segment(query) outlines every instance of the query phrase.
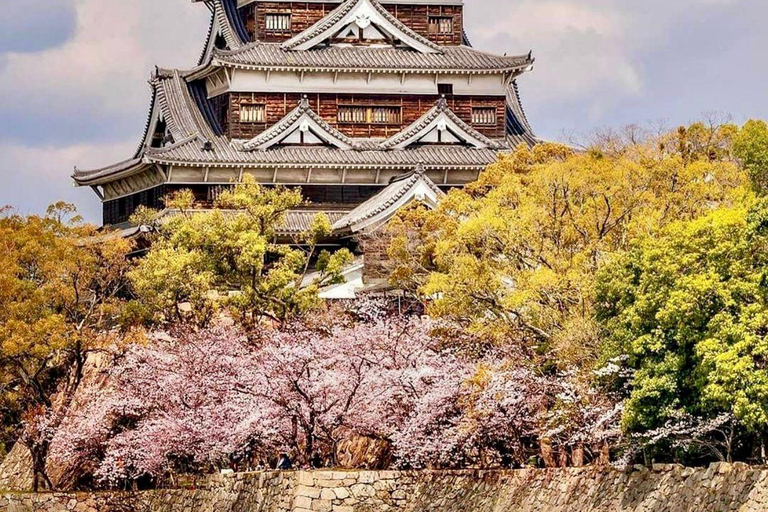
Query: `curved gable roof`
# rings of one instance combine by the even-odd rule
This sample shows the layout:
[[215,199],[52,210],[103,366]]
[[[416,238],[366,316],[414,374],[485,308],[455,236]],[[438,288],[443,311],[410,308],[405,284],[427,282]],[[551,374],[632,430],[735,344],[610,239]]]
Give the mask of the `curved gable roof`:
[[374,230],[387,222],[401,209],[416,201],[426,204],[431,208],[435,207],[444,194],[425,173],[423,167],[419,165],[411,172],[392,180],[390,184],[375,196],[363,203],[333,224],[333,231],[340,234],[346,232],[355,233]]
[[262,133],[244,144],[242,149],[249,150],[265,150],[279,144],[292,134],[299,130],[312,133],[321,140],[342,150],[357,149],[357,143],[323,120],[311,107],[307,99],[303,98],[298,107],[288,114],[285,118]]
[[500,149],[501,145],[497,142],[490,139],[473,128],[456,115],[450,108],[445,98],[441,98],[436,105],[415,122],[401,132],[381,143],[381,149],[404,149],[418,142],[435,130],[443,131],[447,130],[457,139],[478,149]]
[[401,22],[381,5],[378,0],[347,0],[333,11],[303,32],[282,44],[283,49],[294,50],[308,50],[332,37],[351,24],[356,23],[362,28],[372,25],[379,27],[413,49],[422,53],[441,53],[441,47],[414,31]]

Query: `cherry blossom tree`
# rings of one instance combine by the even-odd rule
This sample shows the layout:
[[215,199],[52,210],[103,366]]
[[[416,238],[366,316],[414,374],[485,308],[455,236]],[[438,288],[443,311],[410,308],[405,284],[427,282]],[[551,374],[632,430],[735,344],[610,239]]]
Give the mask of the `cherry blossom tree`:
[[359,308],[349,314],[292,324],[284,329],[247,337],[234,327],[216,327],[201,331],[153,336],[149,343],[133,345],[117,356],[103,384],[89,388],[52,440],[52,453],[58,462],[94,476],[98,484],[111,487],[143,479],[156,483],[178,472],[206,472],[236,464],[263,465],[280,452],[289,452],[299,466],[337,466],[338,445],[356,435],[390,444],[397,465],[404,467],[508,467],[525,464],[529,457],[538,453],[538,441],[549,429],[561,428],[558,442],[565,443],[576,434],[561,426],[569,416],[553,416],[553,406],[567,402],[566,395],[579,405],[567,410],[580,412],[579,418],[598,417],[597,409],[563,384],[564,375],[548,375],[523,357],[491,349],[480,358],[456,351],[435,333],[447,332],[429,321],[412,317],[376,314],[376,308]]
[[[111,367],[106,387],[90,389],[83,402],[88,405],[68,417],[54,440],[52,455],[56,460],[75,466],[90,460],[101,461],[94,475],[104,484],[112,485],[146,476],[161,477],[171,470],[184,469],[204,470],[219,467],[248,445],[255,424],[264,425],[263,411],[253,399],[239,391],[252,368],[249,350],[245,339],[234,331],[223,328],[216,328],[202,332],[187,334],[178,337],[158,336],[146,346],[134,346]],[[267,429],[261,428],[260,435],[265,438]]]

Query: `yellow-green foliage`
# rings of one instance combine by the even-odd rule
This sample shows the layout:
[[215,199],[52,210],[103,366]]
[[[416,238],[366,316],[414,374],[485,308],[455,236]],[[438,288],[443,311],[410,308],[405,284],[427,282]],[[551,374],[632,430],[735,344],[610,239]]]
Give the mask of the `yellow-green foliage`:
[[97,234],[94,227],[80,225],[73,206],[59,202],[50,208],[45,216],[22,216],[0,211],[0,350],[0,414],[3,427],[17,428],[20,412],[28,407],[44,413],[51,405],[51,396],[60,377],[66,375],[69,388],[64,390],[64,395],[78,384],[87,354],[103,344],[106,331],[119,324],[122,316],[122,302],[119,297],[127,283],[126,277],[130,264],[126,257],[132,248],[129,242],[110,235]]
[[513,341],[534,350],[556,350],[564,365],[593,361],[597,355],[599,332],[594,320],[594,273],[609,256],[627,248],[632,239],[657,232],[673,221],[695,218],[720,205],[727,205],[745,194],[745,175],[728,156],[733,129],[727,125],[710,131],[711,144],[704,144],[703,126],[697,126],[656,139],[620,144],[613,139],[582,153],[558,144],[541,144],[532,150],[521,148],[490,166],[473,185],[451,192],[433,212],[418,207],[403,214],[393,226],[394,240],[389,254],[398,262],[392,279],[423,297],[431,314],[456,320],[474,332],[501,341]]
[[735,154],[741,161],[745,169],[749,174],[755,188],[758,193],[765,194],[768,190],[768,123],[761,120],[750,120],[744,126],[735,138],[734,146]]
[[[169,198],[167,206],[177,212],[166,223],[157,223],[157,235],[149,252],[130,275],[131,281],[145,311],[151,312],[154,319],[163,321],[190,320],[203,324],[210,320],[218,306],[227,307],[245,327],[254,327],[262,318],[270,318],[281,322],[318,304],[319,287],[342,281],[341,272],[344,266],[352,261],[352,254],[345,249],[332,254],[316,251],[317,243],[331,232],[330,220],[323,213],[316,217],[309,231],[297,239],[304,249],[276,243],[275,230],[285,212],[302,204],[300,192],[281,188],[270,189],[259,186],[252,177],[246,176],[245,180],[220,196],[211,212],[193,210],[193,196],[185,190]],[[310,282],[306,281],[311,259],[316,257],[318,274]],[[144,223],[151,219],[147,211],[139,211],[134,221]]]
[[600,316],[610,333],[607,356],[628,355],[627,365],[636,370],[622,420],[627,431],[640,431],[661,427],[668,421],[682,416],[711,417],[723,412],[730,413],[749,430],[761,432],[768,426],[768,200],[764,199],[751,206],[717,210],[699,219],[675,223],[665,228],[659,236],[644,238],[600,272],[598,291]]

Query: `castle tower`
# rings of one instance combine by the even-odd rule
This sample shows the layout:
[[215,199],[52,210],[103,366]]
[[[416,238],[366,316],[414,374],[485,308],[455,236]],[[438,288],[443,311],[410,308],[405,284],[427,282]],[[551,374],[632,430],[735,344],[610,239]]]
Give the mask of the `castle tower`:
[[287,214],[285,230],[301,230],[316,211],[326,211],[340,233],[348,235],[379,224],[414,197],[422,200],[471,181],[501,153],[522,144],[533,145],[537,141],[524,115],[515,79],[533,67],[532,55],[500,56],[473,49],[464,33],[462,0],[317,0],[313,2],[285,0],[192,0],[206,5],[212,12],[209,34],[198,66],[187,70],[157,69],[150,80],[152,99],[145,132],[133,157],[104,169],[74,171],[75,184],[92,187],[103,202],[103,224],[121,226],[140,205],[162,209],[165,194],[180,189],[191,189],[202,206],[212,203],[222,190],[249,173],[261,184],[300,187],[309,204],[305,210]]

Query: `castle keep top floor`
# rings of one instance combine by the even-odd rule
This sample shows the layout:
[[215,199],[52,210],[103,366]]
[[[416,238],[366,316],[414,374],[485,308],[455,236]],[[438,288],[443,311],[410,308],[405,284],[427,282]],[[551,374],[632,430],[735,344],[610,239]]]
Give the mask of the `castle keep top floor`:
[[138,206],[162,207],[162,196],[181,188],[191,189],[201,203],[211,203],[223,188],[249,174],[264,185],[300,186],[306,198],[320,207],[353,208],[387,189],[392,179],[418,170],[442,190],[470,182],[504,150],[537,143],[520,103],[516,78],[532,68],[532,54],[498,55],[474,49],[464,33],[464,5],[458,0],[359,0],[299,2],[284,0],[191,0],[211,9],[211,25],[198,65],[185,70],[156,68],[151,77],[152,101],[144,135],[134,156],[102,169],[75,170],[74,178],[77,185],[92,187],[104,202],[104,223],[123,223]]
[[[274,42],[284,42],[306,30],[329,14],[342,3],[338,0],[317,0],[313,2],[298,2],[291,0],[260,1],[256,0],[238,0],[237,6],[245,31],[251,41]],[[437,44],[448,45],[462,45],[465,41],[463,28],[463,0],[389,0],[381,3],[387,10],[405,25]]]

